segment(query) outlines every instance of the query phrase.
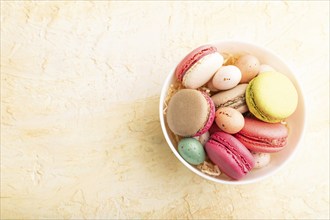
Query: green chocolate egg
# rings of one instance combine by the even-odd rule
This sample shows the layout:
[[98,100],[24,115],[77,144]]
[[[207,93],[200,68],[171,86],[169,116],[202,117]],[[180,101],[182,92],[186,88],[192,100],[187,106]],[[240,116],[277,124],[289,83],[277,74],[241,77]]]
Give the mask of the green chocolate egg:
[[179,153],[183,158],[185,160],[189,163],[193,165],[197,165],[201,163],[205,160],[205,152],[203,147],[201,143],[195,139],[193,138],[185,138],[179,141],[178,148]]

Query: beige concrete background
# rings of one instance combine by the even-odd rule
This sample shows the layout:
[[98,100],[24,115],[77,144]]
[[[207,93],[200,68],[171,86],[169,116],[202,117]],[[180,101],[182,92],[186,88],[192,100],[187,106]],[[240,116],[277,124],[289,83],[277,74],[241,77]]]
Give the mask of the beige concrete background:
[[[1,1],[1,219],[109,219],[129,219],[133,218],[158,219],[188,218],[193,219],[303,219],[329,219],[329,1],[277,2],[97,2],[73,1],[39,2]],[[258,183],[242,186],[220,185],[201,179],[181,164],[170,151],[162,135],[158,115],[158,99],[163,80],[176,63],[190,50],[204,43],[226,39],[247,40],[267,47],[277,53],[298,69],[297,76],[304,90],[308,116],[306,134],[302,141],[301,150],[288,166],[272,177]]]

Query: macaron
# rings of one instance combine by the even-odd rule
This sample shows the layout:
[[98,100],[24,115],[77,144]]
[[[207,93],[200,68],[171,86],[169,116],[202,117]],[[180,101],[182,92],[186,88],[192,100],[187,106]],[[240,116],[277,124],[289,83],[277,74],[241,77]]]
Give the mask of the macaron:
[[221,107],[230,107],[235,109],[242,113],[248,112],[248,108],[245,101],[245,97],[246,89],[248,84],[240,84],[235,87],[229,90],[219,92],[211,97],[215,105],[216,109],[220,108]]
[[242,74],[242,79],[241,77],[240,83],[247,83],[256,76],[259,72],[260,67],[260,63],[258,59],[254,56],[249,54],[239,57],[238,59],[235,63],[235,67],[236,65],[240,70]]
[[175,134],[180,136],[187,137],[199,136],[203,134],[208,131],[214,120],[215,114],[215,108],[212,99],[205,93],[192,89],[182,89],[173,95],[169,102],[166,113],[166,117],[167,123],[171,131]]
[[243,127],[244,125],[244,118],[242,114],[240,112],[233,108],[227,107],[222,107],[218,109],[215,114],[215,121],[219,128],[223,131],[227,133],[232,134],[239,132]]
[[297,107],[298,101],[298,94],[293,84],[288,77],[283,74],[276,72],[266,72],[259,75],[252,80],[249,84],[246,90],[246,102],[250,112],[256,117],[261,120],[270,123],[275,123],[279,122],[293,114]]
[[224,132],[217,132],[212,134],[209,141],[205,145],[205,150],[207,154],[211,161],[219,167],[222,172],[233,179],[238,180],[244,177],[254,166],[255,162],[253,157],[249,150],[239,141],[233,136]]
[[233,65],[226,65],[228,66],[223,66],[217,71],[213,77],[212,82],[215,88],[216,88],[219,90],[227,90],[232,88],[236,86],[240,81],[242,76],[241,72],[239,68]]
[[245,117],[244,119],[245,121],[244,126],[239,132],[235,134],[235,137],[250,150],[255,152],[272,153],[277,152],[283,149],[287,145],[288,130],[286,126],[280,123],[267,123],[254,118]]
[[199,47],[189,53],[178,65],[175,70],[175,75],[178,80],[182,82],[183,86],[187,88],[194,89],[199,88],[210,80],[218,69],[222,66],[224,60],[223,56],[218,53],[217,48],[211,45],[206,45]]
[[195,139],[193,138],[184,138],[180,140],[178,144],[178,151],[184,160],[193,165],[197,165],[201,163],[205,160],[205,152],[203,147],[201,143]]

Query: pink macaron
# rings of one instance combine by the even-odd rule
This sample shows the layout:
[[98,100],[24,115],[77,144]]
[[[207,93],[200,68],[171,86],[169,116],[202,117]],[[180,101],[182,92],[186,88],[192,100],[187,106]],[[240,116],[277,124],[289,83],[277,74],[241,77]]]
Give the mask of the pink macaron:
[[224,60],[222,56],[217,52],[217,48],[211,45],[205,45],[199,47],[192,51],[186,56],[183,59],[178,65],[175,70],[175,75],[178,80],[182,82],[182,83],[186,88],[195,89],[200,87],[206,83],[212,78],[215,73],[222,65]]
[[238,180],[244,177],[254,167],[255,163],[253,155],[250,152],[242,143],[233,136],[224,132],[217,132],[213,134],[205,145],[205,149],[210,160],[219,167],[222,172],[233,179]]
[[277,152],[283,149],[287,143],[288,131],[287,127],[280,123],[267,123],[254,118],[245,117],[245,121],[243,129],[234,136],[245,145],[249,149],[255,152],[259,152],[270,153]]

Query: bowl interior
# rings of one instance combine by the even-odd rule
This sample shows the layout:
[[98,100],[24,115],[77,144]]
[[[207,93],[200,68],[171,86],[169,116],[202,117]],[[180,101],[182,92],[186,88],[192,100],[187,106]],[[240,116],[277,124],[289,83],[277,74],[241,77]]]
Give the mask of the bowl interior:
[[298,144],[304,132],[305,120],[305,110],[303,97],[301,89],[295,77],[294,71],[279,57],[272,52],[262,47],[250,43],[233,41],[224,41],[222,42],[216,42],[211,44],[215,45],[220,53],[243,54],[251,54],[255,56],[260,60],[261,64],[266,64],[270,65],[280,72],[289,77],[297,89],[298,95],[298,106],[295,112],[286,120],[289,128],[289,134],[287,146],[281,151],[271,155],[271,162],[266,167],[259,169],[254,169],[242,179],[238,181],[232,180],[223,174],[218,177],[212,177],[203,173],[193,166],[187,163],[179,154],[176,148],[176,143],[172,134],[166,124],[164,114],[163,116],[164,102],[167,95],[167,92],[170,85],[175,82],[174,71],[171,71],[166,80],[163,86],[161,93],[159,110],[161,126],[166,140],[172,151],[181,162],[191,170],[197,174],[205,178],[215,182],[230,184],[243,184],[257,181],[271,175],[285,165],[294,154],[298,147]]

